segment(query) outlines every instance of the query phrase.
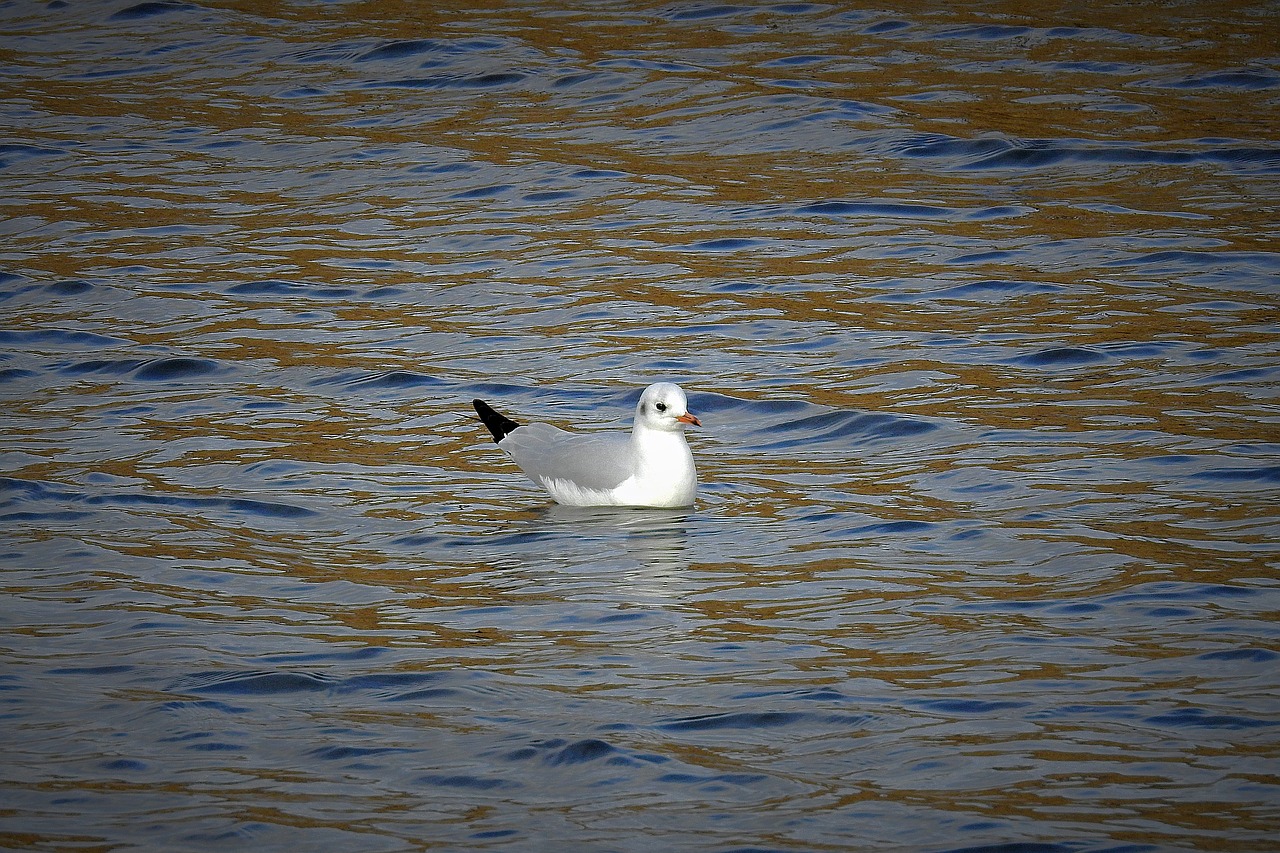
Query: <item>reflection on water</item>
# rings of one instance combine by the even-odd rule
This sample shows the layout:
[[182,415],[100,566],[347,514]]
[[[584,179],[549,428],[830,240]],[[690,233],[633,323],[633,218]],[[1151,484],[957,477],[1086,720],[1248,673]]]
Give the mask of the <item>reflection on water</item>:
[[660,588],[664,580],[678,582],[683,570],[689,568],[688,543],[688,526],[691,520],[689,510],[626,509],[622,511],[603,508],[577,508],[552,504],[539,512],[537,527],[562,530],[566,538],[587,548],[604,546],[617,549],[642,569],[644,577],[649,578]]
[[[6,6],[0,234],[3,564],[4,846],[124,848],[700,850],[1267,850],[1276,834],[1276,380],[1275,126],[1274,9],[1265,4],[1101,5],[1063,17],[1003,3],[852,9],[816,4],[340,5],[127,3]],[[706,427],[690,437],[704,486],[691,511],[575,510],[554,506],[504,462],[468,411],[474,396],[577,429],[615,428],[639,389],[658,378],[681,381]]]

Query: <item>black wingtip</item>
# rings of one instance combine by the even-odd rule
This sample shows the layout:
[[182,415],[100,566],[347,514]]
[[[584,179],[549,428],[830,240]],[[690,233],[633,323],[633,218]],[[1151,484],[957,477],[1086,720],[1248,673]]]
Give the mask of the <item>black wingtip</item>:
[[497,412],[480,399],[474,399],[473,405],[481,420],[493,436],[494,442],[498,443],[511,432],[521,425]]

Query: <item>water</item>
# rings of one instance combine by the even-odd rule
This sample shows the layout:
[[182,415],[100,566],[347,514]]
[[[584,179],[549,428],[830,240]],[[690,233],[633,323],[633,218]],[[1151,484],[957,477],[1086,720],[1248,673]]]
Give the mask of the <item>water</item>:
[[[879,6],[549,4],[54,4],[2,6],[5,58],[0,155],[3,440],[3,847],[34,849],[264,850],[935,851],[1273,850],[1277,830],[1277,426],[1276,69],[1274,4],[1095,5],[1060,17],[1008,3]],[[624,428],[641,387],[660,378],[682,382],[705,426],[690,435],[705,486],[691,511],[576,511],[550,506],[491,445],[468,405],[480,395],[508,414],[587,429]]]

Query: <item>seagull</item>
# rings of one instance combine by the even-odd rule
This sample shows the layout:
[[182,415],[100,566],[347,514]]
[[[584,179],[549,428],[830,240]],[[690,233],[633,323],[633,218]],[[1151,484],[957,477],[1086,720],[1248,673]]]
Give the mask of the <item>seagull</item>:
[[499,448],[506,452],[529,479],[544,488],[557,503],[572,506],[622,506],[668,508],[689,506],[694,502],[697,486],[697,475],[692,455],[684,436],[685,425],[702,426],[698,418],[688,412],[686,393],[676,384],[662,382],[646,387],[637,405],[631,436],[571,433],[545,423],[520,424],[497,412],[479,398],[472,403]]

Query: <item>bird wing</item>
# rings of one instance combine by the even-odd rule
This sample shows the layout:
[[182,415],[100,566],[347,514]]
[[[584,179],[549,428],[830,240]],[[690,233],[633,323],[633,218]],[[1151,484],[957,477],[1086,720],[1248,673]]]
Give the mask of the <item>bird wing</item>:
[[514,430],[502,439],[498,446],[508,453],[525,474],[536,483],[542,484],[545,479],[566,480],[584,490],[611,490],[634,474],[633,452],[629,436],[574,434],[543,423],[532,423]]

